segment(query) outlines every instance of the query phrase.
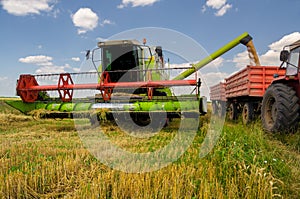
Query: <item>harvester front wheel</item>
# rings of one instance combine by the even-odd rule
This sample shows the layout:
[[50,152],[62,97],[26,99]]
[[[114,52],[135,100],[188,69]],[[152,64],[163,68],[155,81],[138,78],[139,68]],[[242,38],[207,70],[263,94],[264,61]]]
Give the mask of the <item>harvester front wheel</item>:
[[281,83],[277,83],[270,86],[266,91],[263,97],[261,115],[262,124],[264,129],[269,132],[293,132],[297,130],[299,119],[299,110],[300,108],[298,103],[299,99],[298,98],[295,91],[291,87]]

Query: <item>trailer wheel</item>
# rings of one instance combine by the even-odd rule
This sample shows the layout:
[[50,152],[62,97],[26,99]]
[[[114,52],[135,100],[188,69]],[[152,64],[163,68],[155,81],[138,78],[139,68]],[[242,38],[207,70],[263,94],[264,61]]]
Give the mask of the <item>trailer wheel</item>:
[[221,101],[219,105],[218,113],[219,117],[223,117],[225,115],[226,111],[226,103],[222,101]]
[[243,124],[247,125],[248,124],[253,120],[254,112],[254,110],[253,103],[249,102],[246,102],[243,107],[242,114],[242,116]]
[[212,114],[215,115],[218,113],[218,109],[217,102],[213,100],[212,103]]
[[231,102],[229,106],[228,115],[229,119],[232,120],[236,120],[238,115],[237,109],[237,105],[235,103]]
[[270,85],[263,97],[261,114],[262,124],[264,129],[269,132],[293,132],[297,130],[299,119],[299,109],[298,98],[295,91],[290,87],[286,85],[281,83]]

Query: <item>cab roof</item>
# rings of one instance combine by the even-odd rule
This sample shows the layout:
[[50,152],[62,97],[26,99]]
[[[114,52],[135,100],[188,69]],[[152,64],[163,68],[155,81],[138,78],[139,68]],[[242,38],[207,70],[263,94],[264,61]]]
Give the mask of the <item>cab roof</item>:
[[300,40],[297,41],[289,45],[290,49],[291,50],[292,50],[300,46]]
[[139,41],[135,40],[109,40],[111,41],[98,42],[98,47],[110,46],[123,45],[141,45]]

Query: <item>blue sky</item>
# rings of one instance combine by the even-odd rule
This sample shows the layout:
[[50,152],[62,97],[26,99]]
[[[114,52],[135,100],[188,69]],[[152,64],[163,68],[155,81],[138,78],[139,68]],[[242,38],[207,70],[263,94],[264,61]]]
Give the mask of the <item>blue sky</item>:
[[[57,72],[78,72],[84,59],[84,51],[95,47],[99,39],[105,39],[121,32],[136,28],[149,27],[158,27],[170,29],[183,33],[199,43],[207,52],[211,53],[243,32],[249,32],[253,39],[263,65],[279,65],[278,59],[279,53],[283,46],[300,38],[299,22],[300,14],[300,0],[211,0],[189,0],[185,1],[179,0],[76,0],[69,1],[65,0],[0,0],[0,22],[1,28],[0,47],[1,51],[0,96],[14,96],[16,80],[20,74],[52,73]],[[245,66],[249,61],[244,46],[238,46],[214,62],[214,66],[218,70],[204,74],[208,86],[214,83]],[[182,65],[186,63],[173,63]]]

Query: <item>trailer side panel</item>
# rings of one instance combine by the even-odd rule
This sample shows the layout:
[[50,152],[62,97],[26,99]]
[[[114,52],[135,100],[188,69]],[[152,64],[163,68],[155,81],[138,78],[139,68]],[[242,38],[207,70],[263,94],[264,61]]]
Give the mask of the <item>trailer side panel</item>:
[[254,97],[262,97],[268,87],[274,79],[274,74],[278,74],[278,77],[283,77],[285,74],[285,69],[281,69],[275,66],[248,66],[229,77],[225,79],[226,83],[225,95],[227,99],[229,98],[233,98],[245,96]]

